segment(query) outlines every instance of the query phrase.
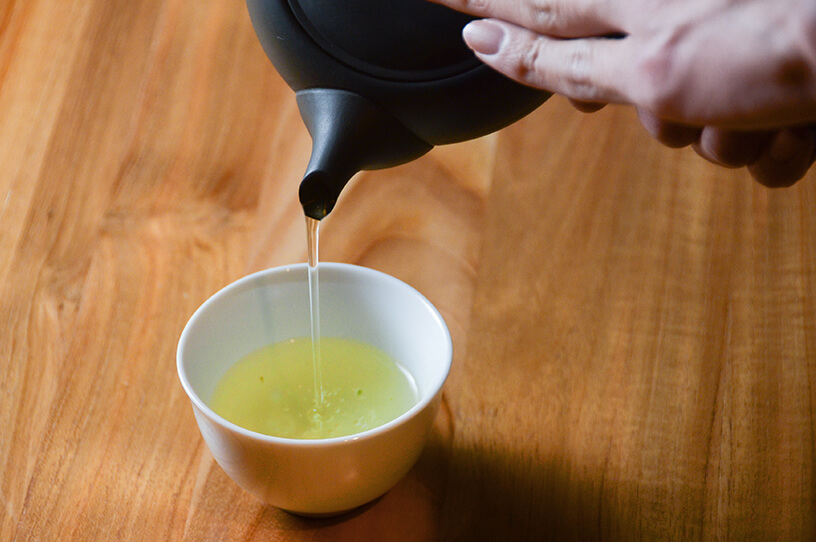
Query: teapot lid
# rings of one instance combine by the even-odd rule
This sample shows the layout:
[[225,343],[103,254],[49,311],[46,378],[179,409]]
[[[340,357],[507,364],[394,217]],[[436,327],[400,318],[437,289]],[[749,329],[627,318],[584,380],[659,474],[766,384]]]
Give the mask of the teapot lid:
[[461,37],[461,30],[473,17],[424,0],[288,0],[293,13],[303,28],[318,45],[337,60],[359,72],[383,79],[410,82],[428,81],[447,78],[467,71],[481,64],[467,47]]

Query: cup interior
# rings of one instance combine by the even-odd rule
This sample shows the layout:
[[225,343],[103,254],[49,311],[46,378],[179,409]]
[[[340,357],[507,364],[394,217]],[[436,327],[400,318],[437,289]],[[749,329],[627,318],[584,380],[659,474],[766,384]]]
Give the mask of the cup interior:
[[[431,400],[444,383],[450,368],[452,349],[450,334],[441,316],[432,304],[414,288],[391,276],[368,268],[338,263],[320,263],[319,268],[321,336],[355,339],[369,343],[389,354],[413,376],[418,390],[419,403],[392,423],[418,409]],[[202,305],[190,319],[180,338],[177,360],[180,380],[191,400],[211,417],[219,418],[207,405],[219,379],[233,364],[248,354],[271,343],[310,335],[310,320],[307,263],[261,271],[243,278],[219,291]]]

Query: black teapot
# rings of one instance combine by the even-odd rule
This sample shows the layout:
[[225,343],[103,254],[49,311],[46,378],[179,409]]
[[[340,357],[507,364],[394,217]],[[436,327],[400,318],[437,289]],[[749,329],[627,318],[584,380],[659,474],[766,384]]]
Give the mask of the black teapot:
[[476,138],[509,125],[535,109],[551,94],[518,84],[481,63],[465,45],[460,32],[472,17],[423,0],[247,0],[250,17],[264,50],[288,85],[295,91],[299,110],[313,142],[311,157],[298,193],[306,215],[320,220],[331,211],[344,186],[357,171],[390,167],[419,158],[434,146]]

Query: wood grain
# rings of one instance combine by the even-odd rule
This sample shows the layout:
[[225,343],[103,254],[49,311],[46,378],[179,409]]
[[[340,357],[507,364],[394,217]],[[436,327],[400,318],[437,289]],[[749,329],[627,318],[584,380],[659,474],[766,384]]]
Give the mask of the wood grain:
[[175,349],[180,331],[194,309],[219,288],[253,270],[305,260],[305,227],[295,192],[311,147],[293,98],[262,53],[241,2],[160,0],[11,0],[0,4],[0,479],[0,540],[816,540],[816,181],[814,173],[790,189],[768,191],[741,172],[714,167],[690,152],[665,149],[648,138],[631,110],[615,106],[584,116],[557,97],[514,126],[476,141],[436,149],[412,164],[355,176],[321,229],[321,258],[378,268],[413,284],[439,307],[452,331],[456,356],[435,430],[418,466],[386,496],[346,517],[308,521],[259,504],[228,479],[204,446],[175,372]]

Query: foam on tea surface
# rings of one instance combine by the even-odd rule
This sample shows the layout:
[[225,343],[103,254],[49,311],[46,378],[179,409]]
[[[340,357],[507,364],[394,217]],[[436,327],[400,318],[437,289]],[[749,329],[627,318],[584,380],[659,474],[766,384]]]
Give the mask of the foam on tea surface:
[[369,344],[351,339],[324,337],[320,339],[323,400],[316,403],[315,392],[312,342],[307,336],[273,344],[252,353],[233,365],[220,380],[210,401],[210,407],[222,417],[246,429],[274,436],[303,439],[318,439],[350,435],[380,426],[408,411],[417,401],[417,389],[413,378],[387,354]]

